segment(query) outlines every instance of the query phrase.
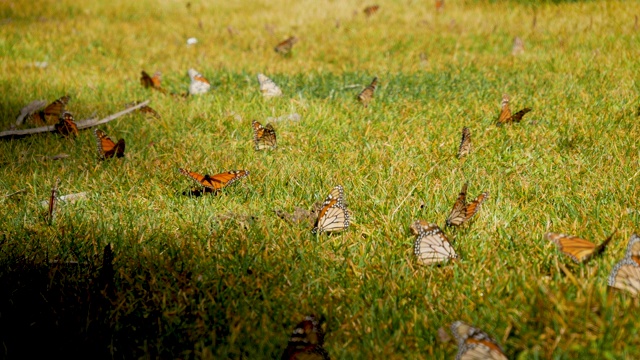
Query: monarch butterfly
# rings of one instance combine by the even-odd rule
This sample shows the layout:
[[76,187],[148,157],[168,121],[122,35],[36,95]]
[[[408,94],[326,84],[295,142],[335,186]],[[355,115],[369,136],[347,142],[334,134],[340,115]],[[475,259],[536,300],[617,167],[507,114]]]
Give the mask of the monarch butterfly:
[[28,116],[29,121],[33,122],[33,123],[38,125],[53,124],[57,122],[64,111],[66,106],[70,99],[70,95],[65,95],[46,106],[43,110],[39,111],[33,113]]
[[57,178],[56,182],[51,191],[51,195],[49,200],[48,213],[48,221],[50,225],[52,223],[55,210],[55,206],[57,198],[58,188],[60,180],[61,179]]
[[436,0],[435,5],[437,11],[443,11],[444,7],[444,0]]
[[640,236],[639,236],[635,233],[631,235],[627,248],[625,255],[625,258],[629,258],[631,259],[640,265]]
[[451,330],[458,343],[458,352],[455,360],[472,360],[477,359],[500,360],[508,360],[503,350],[498,343],[485,332],[479,329],[473,327],[461,321],[457,321],[451,324]]
[[164,89],[162,89],[161,84],[161,74],[159,71],[155,72],[153,76],[150,76],[147,72],[143,71],[141,71],[141,76],[140,80],[141,84],[144,88],[150,88],[164,92]]
[[180,168],[179,171],[183,174],[191,178],[199,184],[206,188],[210,189],[214,191],[219,191],[223,188],[249,175],[249,171],[243,170],[230,171],[210,176],[211,175],[203,175]]
[[94,133],[96,139],[98,152],[101,159],[105,159],[113,157],[114,155],[119,158],[124,157],[125,145],[125,139],[120,139],[116,144],[111,140],[104,131],[95,128]]
[[512,51],[512,55],[518,55],[524,53],[525,49],[524,48],[524,44],[523,40],[519,37],[516,36],[513,41]]
[[463,127],[462,132],[462,136],[461,141],[459,146],[458,155],[457,153],[458,158],[462,158],[464,156],[469,154],[471,150],[471,136],[469,128],[465,127]]
[[436,263],[445,262],[451,259],[456,259],[457,255],[443,231],[435,224],[429,224],[425,227],[421,226],[420,232],[414,244],[414,253],[418,258],[418,262],[423,265],[431,265]]
[[413,235],[418,236],[423,231],[427,231],[425,230],[429,228],[429,226],[433,224],[426,222],[428,221],[420,220],[415,220],[410,226],[410,230]]
[[598,246],[591,242],[576,236],[550,232],[544,235],[549,240],[555,243],[561,251],[572,259],[575,263],[585,263],[594,256],[604,251],[605,247],[611,240],[615,232],[606,239]]
[[208,80],[203,77],[203,75],[198,72],[194,69],[189,69],[188,74],[191,80],[189,88],[189,94],[191,95],[202,94],[208,92],[211,86]]
[[275,46],[274,51],[282,55],[286,55],[289,54],[292,49],[293,45],[297,43],[298,42],[298,38],[294,36],[292,36],[287,39],[281,42]]
[[313,314],[305,317],[303,321],[297,324],[291,335],[286,349],[281,357],[282,360],[330,360],[329,353],[323,348],[324,340],[324,332],[322,328],[322,320],[318,320]]
[[486,191],[477,196],[472,202],[466,203],[467,182],[465,183],[462,188],[449,216],[446,221],[446,226],[458,226],[466,222],[477,213],[482,203],[486,200],[490,193]]
[[376,77],[375,76],[370,85],[368,85],[365,89],[360,92],[358,96],[358,100],[363,104],[365,108],[368,107],[369,102],[371,101],[374,95],[375,90],[377,86],[378,78]]
[[252,120],[252,125],[254,137],[254,146],[255,150],[275,149],[277,145],[276,140],[276,134],[274,129],[271,124],[267,124],[263,127],[257,120]]
[[628,257],[626,257],[616,264],[612,270],[608,278],[608,285],[613,288],[628,291],[634,296],[640,295],[640,264]]
[[375,14],[379,9],[379,5],[373,5],[367,7],[363,10],[366,16],[371,16]]
[[525,108],[512,115],[509,106],[509,97],[507,94],[503,94],[502,103],[501,105],[502,109],[498,119],[498,125],[502,125],[508,123],[516,122],[520,122],[524,115],[531,111],[531,108]]
[[347,229],[349,225],[349,214],[347,208],[344,204],[344,191],[342,185],[336,185],[331,191],[324,201],[311,233],[334,232],[339,232]]
[[55,130],[61,135],[66,137],[72,134],[77,137],[78,133],[78,129],[75,123],[72,115],[68,112],[64,112],[57,123],[55,125]]
[[277,97],[283,95],[281,90],[270,78],[260,73],[257,76],[259,82],[260,90],[263,95],[263,97],[268,98],[273,97]]

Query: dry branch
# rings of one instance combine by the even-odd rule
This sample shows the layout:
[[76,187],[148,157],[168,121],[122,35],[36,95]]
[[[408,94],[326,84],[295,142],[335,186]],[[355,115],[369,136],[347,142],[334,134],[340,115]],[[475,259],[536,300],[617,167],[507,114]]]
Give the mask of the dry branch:
[[[106,123],[136,110],[144,106],[148,105],[150,101],[146,100],[134,106],[117,113],[111,115],[101,120],[93,119],[88,119],[80,121],[76,123],[78,129],[83,129],[92,127]],[[12,130],[0,132],[0,138],[9,137],[19,137],[39,133],[55,131],[55,126],[53,125],[21,130]]]

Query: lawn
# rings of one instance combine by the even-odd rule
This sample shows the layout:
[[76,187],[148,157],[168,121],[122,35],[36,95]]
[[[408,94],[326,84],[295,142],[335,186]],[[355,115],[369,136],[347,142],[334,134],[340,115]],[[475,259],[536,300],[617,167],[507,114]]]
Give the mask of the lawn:
[[[310,313],[325,318],[325,348],[333,359],[442,359],[456,356],[456,342],[439,340],[437,331],[460,319],[494,336],[510,359],[640,358],[639,299],[607,289],[607,277],[640,224],[639,3],[618,1],[554,2],[500,1],[447,1],[440,12],[433,1],[379,1],[379,11],[367,17],[362,10],[375,2],[322,0],[282,1],[141,1],[81,2],[64,0],[31,2],[4,1],[0,6],[0,130],[10,129],[22,107],[37,98],[51,102],[69,93],[67,109],[78,120],[115,114],[132,101],[148,100],[160,119],[134,112],[98,127],[115,140],[126,139],[125,157],[99,160],[93,130],[82,130],[74,140],[49,132],[18,138],[0,138],[0,289],[0,354],[5,358],[62,355],[72,358],[280,358],[295,325]],[[312,223],[291,223],[278,218],[276,210],[310,209],[341,183],[352,221],[346,232],[312,235]],[[440,266],[421,266],[416,260],[409,225],[418,218],[441,225],[460,258]],[[585,264],[576,265],[543,236],[549,231],[573,234],[598,243],[618,229],[606,251]],[[244,169],[251,173],[217,194],[183,195],[199,186],[177,169],[182,167],[205,175]],[[473,219],[459,228],[443,228],[462,185],[467,182],[470,199],[487,190],[489,196]],[[274,126],[279,146],[273,151],[254,151],[251,121]],[[58,177],[60,196],[87,191],[86,199],[58,204],[52,222],[41,202],[48,200]],[[496,126],[503,94],[510,95],[511,111],[533,108],[520,123]],[[211,82],[210,92],[185,98],[170,95],[186,93],[192,67]],[[283,91],[282,97],[264,99],[259,90],[257,73],[268,75]],[[161,71],[164,93],[140,86],[140,71]],[[376,75],[379,79],[373,100],[366,109],[355,98]],[[457,156],[462,127],[470,128],[473,150],[461,160]],[[112,244],[114,273],[104,280],[103,248]],[[299,39],[288,56],[274,52],[274,46],[291,35]],[[515,36],[524,40],[524,53],[511,54]],[[113,292],[99,291],[106,280]]]

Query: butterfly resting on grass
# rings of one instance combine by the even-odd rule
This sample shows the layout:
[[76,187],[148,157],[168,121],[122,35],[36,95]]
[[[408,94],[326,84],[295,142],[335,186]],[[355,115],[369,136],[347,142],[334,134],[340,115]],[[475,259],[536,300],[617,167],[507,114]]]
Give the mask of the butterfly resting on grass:
[[201,94],[205,93],[209,91],[211,86],[209,81],[201,74],[194,69],[189,69],[188,72],[191,82],[189,88],[189,94],[192,95]]
[[366,108],[372,99],[377,86],[378,81],[378,77],[374,77],[374,78],[370,84],[365,89],[360,92],[357,98],[363,105]]
[[446,221],[446,226],[459,226],[463,224],[473,217],[478,211],[481,205],[489,196],[489,192],[486,191],[477,196],[472,202],[466,203],[467,183],[465,183],[462,188],[449,216]]
[[287,347],[281,356],[281,360],[330,360],[329,353],[323,348],[324,342],[324,332],[322,328],[322,319],[318,320],[313,314],[305,317],[303,321],[297,324],[289,339]]
[[34,112],[27,116],[27,121],[37,125],[48,125],[56,123],[60,118],[65,111],[66,106],[70,99],[70,95],[65,95],[48,105],[43,109],[39,111]]
[[94,129],[94,134],[96,138],[98,154],[101,159],[112,158],[114,155],[119,158],[124,157],[125,145],[125,140],[121,139],[116,143],[103,131],[98,129]]
[[456,321],[451,326],[451,331],[458,343],[458,352],[455,360],[508,360],[503,350],[498,343],[485,332],[469,325],[461,321]]
[[531,108],[525,108],[519,111],[514,114],[511,113],[509,105],[509,97],[507,94],[503,94],[501,106],[501,112],[498,119],[498,125],[501,125],[516,122],[520,122],[525,114],[526,114],[532,110]]
[[634,296],[640,295],[640,236],[634,233],[630,238],[624,258],[614,266],[608,278],[608,284],[610,288],[627,291],[629,293]]
[[548,240],[554,242],[563,253],[571,258],[577,264],[585,263],[593,257],[603,252],[608,243],[611,241],[615,232],[602,242],[601,244],[597,245],[587,240],[571,235],[550,232],[544,235]]
[[298,38],[293,36],[292,36],[287,39],[281,42],[275,46],[274,51],[282,55],[289,55],[294,45],[298,42]]
[[225,172],[214,175],[204,175],[180,168],[179,171],[210,191],[217,192],[239,180],[249,175],[249,171],[243,170],[238,170]]
[[78,129],[73,117],[70,113],[65,111],[60,118],[58,122],[54,126],[57,133],[65,137],[67,137],[71,135],[76,136],[78,135]]
[[414,253],[418,258],[418,262],[423,265],[431,265],[449,261],[457,258],[457,254],[451,245],[443,231],[435,224],[424,224],[418,221],[412,225],[412,230],[414,227],[419,228],[419,233],[414,244]]
[[271,149],[275,149],[277,145],[276,138],[276,132],[271,124],[267,124],[263,126],[257,121],[253,119],[252,124],[254,139],[254,147],[256,151],[260,150]]
[[332,232],[339,232],[347,229],[350,223],[349,220],[350,217],[346,205],[344,205],[344,191],[342,185],[336,185],[331,191],[324,201],[313,229],[312,230],[313,233]]
[[469,128],[465,127],[462,130],[462,136],[458,152],[457,157],[460,158],[469,154],[471,150],[471,136]]

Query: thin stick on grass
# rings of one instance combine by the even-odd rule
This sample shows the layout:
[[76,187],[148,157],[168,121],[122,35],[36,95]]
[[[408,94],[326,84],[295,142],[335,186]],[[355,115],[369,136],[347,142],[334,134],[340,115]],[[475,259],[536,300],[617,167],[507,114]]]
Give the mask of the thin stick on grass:
[[[149,104],[150,100],[146,100],[132,107],[131,107],[100,120],[94,119],[88,119],[76,122],[78,130],[89,128],[109,122],[122,116],[132,112]],[[13,130],[0,132],[0,138],[9,137],[18,137],[40,133],[55,131],[55,126],[53,125],[23,130]]]

